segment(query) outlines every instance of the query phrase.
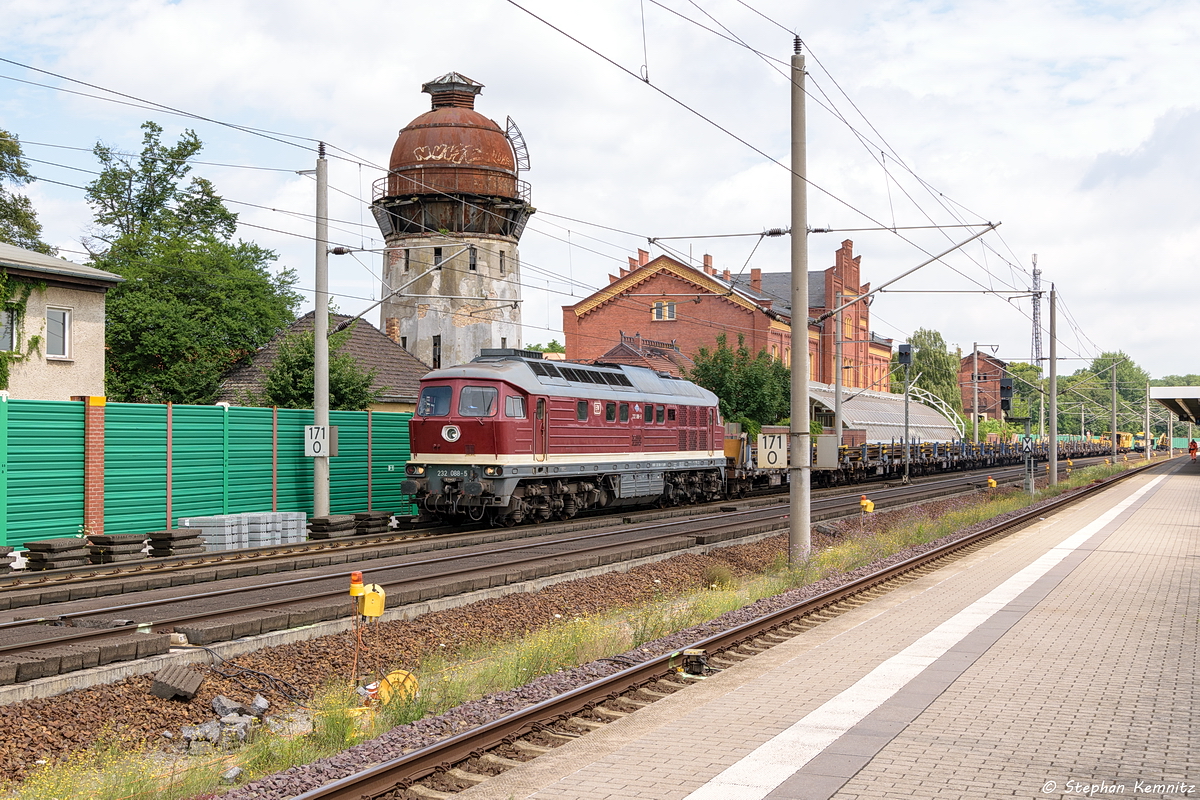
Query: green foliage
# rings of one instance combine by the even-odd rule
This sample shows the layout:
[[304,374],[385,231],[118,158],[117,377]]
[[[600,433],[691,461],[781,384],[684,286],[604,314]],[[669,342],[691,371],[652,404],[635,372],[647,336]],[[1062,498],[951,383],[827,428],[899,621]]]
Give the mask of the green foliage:
[[560,343],[555,339],[551,339],[549,343],[545,345],[539,344],[529,344],[524,349],[538,352],[565,353],[565,346]]
[[1151,386],[1200,386],[1200,375],[1194,374],[1186,375],[1169,375],[1162,378],[1150,380]]
[[1112,365],[1116,362],[1117,414],[1117,430],[1122,431],[1141,431],[1144,426],[1144,413],[1148,373],[1139,367],[1123,351],[1104,352],[1088,366],[1058,380],[1059,434],[1079,434],[1082,414],[1084,430],[1096,434],[1109,431],[1111,427],[1111,397]]
[[18,137],[0,128],[0,241],[20,247],[50,255],[56,255],[56,250],[41,240],[42,228],[29,197],[11,192],[3,185],[7,182],[19,187],[35,180],[29,173],[21,148]]
[[1042,393],[1047,387],[1047,383],[1042,377],[1040,367],[1031,364],[1019,363],[1010,363],[1008,367],[1008,376],[1013,379],[1013,399],[1011,411],[1007,415],[1020,418],[1027,417],[1037,420]]
[[12,312],[12,323],[15,330],[13,350],[0,350],[0,390],[7,390],[9,386],[11,364],[27,361],[32,353],[39,350],[42,342],[42,335],[35,335],[25,339],[22,322],[26,315],[27,301],[34,290],[43,290],[45,286],[44,282],[36,282],[12,277],[6,271],[0,270],[0,309]]
[[95,212],[95,227],[90,245],[93,266],[122,275],[126,280],[107,294],[107,394],[118,401],[208,404],[216,394],[223,374],[263,345],[294,319],[293,309],[301,299],[294,289],[296,278],[292,270],[270,271],[276,254],[253,243],[230,241],[236,229],[236,215],[227,210],[210,182],[198,177],[183,185],[191,168],[187,161],[203,147],[193,131],[187,131],[173,148],[160,143],[161,126],[146,122],[142,154],[134,161],[99,143],[94,151],[104,170],[88,188],[87,197]]
[[717,348],[711,351],[707,348],[701,348],[695,358],[690,377],[698,384],[718,395],[722,416],[728,420],[749,420],[761,425],[775,425],[790,414],[790,371],[763,350],[752,356],[740,334],[737,350],[729,348],[725,335],[717,336]]
[[[285,336],[271,367],[267,370],[262,398],[248,398],[249,404],[297,409],[314,408],[314,332],[310,330]],[[352,333],[352,326],[329,337],[329,374],[330,408],[334,410],[364,410],[381,396],[384,389],[371,389],[377,371],[363,372],[354,358],[348,354],[339,352]]]
[[[916,330],[907,341],[912,347],[912,364],[909,368],[913,384],[937,396],[958,413],[962,414],[962,398],[958,383],[959,356],[948,351],[946,343],[939,332],[924,328]],[[898,353],[893,353],[891,368],[894,376],[891,382],[891,392],[904,393],[903,368],[898,365]]]

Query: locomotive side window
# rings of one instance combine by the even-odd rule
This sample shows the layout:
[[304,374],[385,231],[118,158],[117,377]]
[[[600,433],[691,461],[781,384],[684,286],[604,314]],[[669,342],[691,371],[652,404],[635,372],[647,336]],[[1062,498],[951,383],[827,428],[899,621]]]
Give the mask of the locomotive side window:
[[448,386],[430,386],[424,388],[421,393],[417,411],[418,416],[445,416],[449,414],[452,389]]
[[458,412],[461,416],[482,417],[495,415],[498,399],[498,392],[495,387],[473,386],[466,386],[461,389],[458,408]]
[[588,403],[585,401],[577,401],[577,421],[586,421],[588,418]]
[[667,419],[670,421],[676,421],[676,408],[671,408],[667,410]]
[[619,406],[619,420],[622,422],[629,422],[629,405],[626,403],[621,403]]
[[660,405],[656,407],[656,423],[661,425],[664,421],[665,406]]
[[608,400],[605,407],[605,417],[606,421],[611,422],[616,420],[616,403]]
[[526,418],[526,409],[525,398],[520,396],[506,396],[505,401],[505,413],[506,417],[515,418]]
[[646,424],[650,424],[654,422],[654,417],[655,407],[651,404],[647,404],[645,408],[645,412],[644,419]]

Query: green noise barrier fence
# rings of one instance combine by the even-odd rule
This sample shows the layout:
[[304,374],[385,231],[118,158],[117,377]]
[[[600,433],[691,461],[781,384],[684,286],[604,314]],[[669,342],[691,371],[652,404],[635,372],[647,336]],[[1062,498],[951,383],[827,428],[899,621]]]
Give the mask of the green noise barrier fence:
[[[313,460],[304,454],[304,428],[314,423],[312,410],[110,403],[99,397],[67,402],[8,399],[0,395],[0,544],[16,547],[33,540],[77,535],[82,532],[137,533],[174,526],[179,517],[265,511],[313,511]],[[338,429],[338,455],[330,459],[330,513],[384,510],[403,516],[417,511],[399,489],[410,452],[407,413],[331,411],[330,424]]]

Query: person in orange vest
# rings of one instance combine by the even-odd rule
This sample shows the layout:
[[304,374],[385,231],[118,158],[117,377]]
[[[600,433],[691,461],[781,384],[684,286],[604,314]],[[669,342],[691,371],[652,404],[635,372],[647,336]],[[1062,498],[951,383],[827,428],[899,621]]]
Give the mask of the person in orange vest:
[[1196,462],[1198,446],[1194,439],[1189,442],[1188,449],[1192,462]]

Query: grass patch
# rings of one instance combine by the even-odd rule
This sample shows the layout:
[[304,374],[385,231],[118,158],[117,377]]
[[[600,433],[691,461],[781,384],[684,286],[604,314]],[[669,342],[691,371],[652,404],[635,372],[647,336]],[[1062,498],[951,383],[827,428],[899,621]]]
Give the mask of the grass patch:
[[329,756],[402,725],[445,712],[468,701],[521,686],[538,677],[625,652],[768,597],[862,567],[915,545],[928,543],[994,517],[1125,470],[1133,463],[1076,470],[1064,483],[1038,491],[1036,498],[1014,491],[978,497],[965,506],[937,516],[915,509],[878,513],[860,532],[858,520],[847,522],[843,539],[793,566],[781,554],[759,574],[738,580],[727,565],[708,566],[701,579],[703,588],[596,615],[554,620],[552,624],[515,638],[427,655],[414,671],[421,685],[417,696],[398,697],[387,706],[364,712],[361,696],[346,682],[329,684],[312,700],[312,732],[293,736],[261,730],[247,746],[235,751],[170,760],[135,743],[111,738],[67,760],[41,767],[6,796],[18,800],[132,800],[137,797],[170,800],[212,797],[221,791],[220,775],[235,764],[245,770],[243,782]]

